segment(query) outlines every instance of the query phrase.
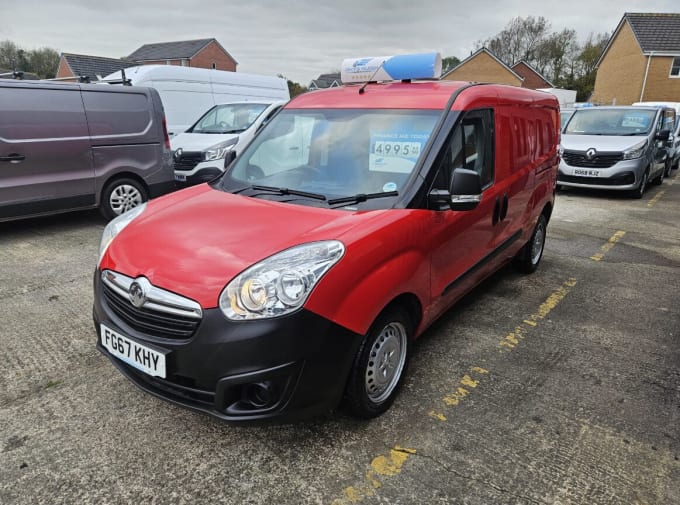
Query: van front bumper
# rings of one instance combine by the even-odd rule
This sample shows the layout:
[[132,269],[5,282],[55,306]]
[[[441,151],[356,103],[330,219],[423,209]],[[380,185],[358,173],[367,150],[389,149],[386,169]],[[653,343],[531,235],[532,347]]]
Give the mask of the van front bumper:
[[[100,272],[96,271],[94,280],[95,294],[93,316],[98,338],[97,347],[132,382],[145,391],[173,403],[234,423],[251,422],[272,419],[283,423],[325,413],[335,408],[341,400],[347,378],[362,337],[318,315],[303,309],[289,316],[265,320],[237,322],[227,320],[218,308],[204,310],[200,323],[192,336],[184,340],[161,338],[141,331],[121,318],[105,294]],[[166,378],[153,377],[116,358],[101,343],[101,324],[139,343],[166,352]]]
[[612,190],[632,190],[637,188],[648,164],[645,158],[619,161],[609,168],[593,168],[568,165],[563,159],[560,161],[557,180],[557,184],[562,186]]

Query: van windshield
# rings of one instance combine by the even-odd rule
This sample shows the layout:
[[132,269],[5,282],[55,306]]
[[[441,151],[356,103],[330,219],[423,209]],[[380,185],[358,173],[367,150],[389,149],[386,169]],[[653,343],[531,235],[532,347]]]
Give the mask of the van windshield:
[[245,130],[252,125],[267,107],[269,104],[255,103],[241,103],[239,104],[228,104],[216,105],[203,115],[188,131],[189,133],[218,134],[239,133]]
[[[242,192],[249,186],[279,188],[322,195],[329,201],[338,200],[353,202],[353,195],[378,195],[385,207],[402,189],[413,172],[441,112],[436,110],[332,109],[284,109],[269,123],[232,165],[221,183],[224,190]],[[250,196],[273,197],[255,192]]]
[[591,108],[576,110],[564,130],[564,134],[618,136],[643,136],[648,134],[653,126],[657,111],[648,109],[622,109]]

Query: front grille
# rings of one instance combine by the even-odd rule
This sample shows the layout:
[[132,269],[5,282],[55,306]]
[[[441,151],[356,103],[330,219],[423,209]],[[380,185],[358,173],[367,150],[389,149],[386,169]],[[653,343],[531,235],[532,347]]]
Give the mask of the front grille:
[[178,158],[173,158],[173,169],[180,171],[189,171],[193,169],[196,165],[202,161],[202,152],[185,152]]
[[562,155],[563,160],[570,166],[592,168],[608,168],[612,166],[623,159],[622,153],[618,152],[608,152],[596,153],[592,159],[587,159],[586,152],[565,150]]
[[175,340],[191,338],[200,324],[202,317],[202,311],[200,305],[194,301],[152,285],[145,277],[132,278],[106,269],[101,275],[103,298],[107,305],[123,322],[136,331],[150,336]]
[[197,319],[150,310],[133,306],[129,301],[104,284],[103,291],[107,304],[114,313],[129,326],[139,332],[160,338],[177,339],[187,339],[192,337],[201,321]]

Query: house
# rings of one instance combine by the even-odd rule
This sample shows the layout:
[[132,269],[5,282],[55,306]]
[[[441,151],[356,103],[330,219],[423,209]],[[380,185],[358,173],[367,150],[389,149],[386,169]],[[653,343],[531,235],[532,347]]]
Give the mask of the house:
[[615,30],[596,65],[597,69],[596,81],[591,101],[596,103],[626,105],[639,101],[680,101],[680,13],[665,14],[661,13],[625,13]]
[[530,89],[535,89],[554,88],[555,86],[526,61],[522,60],[511,67],[512,70],[522,78],[522,87]]
[[523,78],[511,68],[503,62],[488,49],[482,47],[451,70],[442,76],[441,80],[470,81],[503,84],[507,84],[521,87],[523,82]]
[[336,73],[321,74],[317,79],[312,80],[308,88],[310,91],[313,90],[337,87],[341,85],[341,80],[340,73],[338,72]]
[[82,78],[95,81],[102,77],[128,67],[135,66],[136,62],[122,59],[67,53],[62,53],[60,59],[56,75],[56,78],[67,81],[76,82]]
[[163,64],[231,71],[235,71],[238,63],[215,38],[147,44],[142,46],[129,55],[127,59],[133,61],[138,65],[155,64]]

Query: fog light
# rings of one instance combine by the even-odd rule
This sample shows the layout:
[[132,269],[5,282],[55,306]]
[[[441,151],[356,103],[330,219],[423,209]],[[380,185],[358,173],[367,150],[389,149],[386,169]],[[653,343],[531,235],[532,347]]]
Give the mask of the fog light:
[[248,384],[243,387],[243,400],[249,403],[256,408],[265,408],[274,404],[278,399],[276,388],[272,381],[263,381],[261,382]]

